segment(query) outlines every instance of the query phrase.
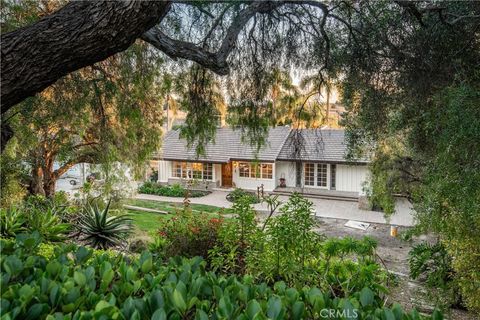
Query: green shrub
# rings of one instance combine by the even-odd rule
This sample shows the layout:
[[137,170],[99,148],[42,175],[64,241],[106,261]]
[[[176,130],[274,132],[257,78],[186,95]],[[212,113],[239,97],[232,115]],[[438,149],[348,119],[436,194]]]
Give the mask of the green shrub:
[[204,213],[197,214],[193,214],[189,207],[185,207],[183,210],[179,210],[173,218],[165,221],[164,225],[160,227],[156,236],[164,240],[157,243],[161,245],[157,248],[156,252],[166,257],[171,257],[179,255],[189,257],[200,256],[204,258],[208,258],[208,251],[213,248],[217,241],[217,235],[219,227],[223,224],[223,219],[219,214],[217,218]]
[[22,210],[20,210],[16,207],[13,206],[8,208],[0,208],[0,232],[1,236],[6,238],[15,237],[15,235],[27,230],[26,225],[26,221],[25,216]]
[[255,214],[249,199],[245,197],[241,197],[232,205],[232,212],[234,217],[225,221],[220,228],[218,235],[219,237],[217,245],[209,251],[209,259],[214,270],[226,273],[246,274],[247,270],[247,260],[257,261],[254,258],[263,245],[263,239],[260,239],[263,235],[257,225]]
[[63,198],[48,199],[42,196],[30,196],[24,202],[5,209],[0,209],[0,214],[1,224],[0,229],[2,237],[14,237],[18,234],[24,232],[29,232],[38,231],[43,238],[48,241],[64,241],[71,228],[70,224],[63,221],[68,216],[70,208]]
[[452,266],[452,259],[441,242],[435,244],[421,243],[414,246],[409,253],[409,258],[410,276],[414,279],[424,282],[428,288],[432,291],[430,295],[432,299],[438,304],[449,307],[453,304],[457,306],[462,304],[460,289],[455,279],[455,273]]
[[251,204],[259,203],[261,201],[260,200],[254,192],[244,190],[240,188],[236,188],[226,196],[227,200],[231,202],[236,202],[242,198],[246,198]]
[[[162,196],[173,197],[185,197],[187,194],[187,190],[183,186],[179,184],[167,185],[162,185],[158,183],[154,182],[146,181],[143,185],[139,187],[139,193],[150,194]],[[188,197],[202,197],[210,193],[209,191],[199,190],[188,190]]]
[[225,273],[250,274],[258,281],[264,281],[271,284],[281,280],[292,286],[316,286],[338,297],[348,296],[365,287],[375,288],[379,292],[386,292],[388,275],[375,260],[376,242],[369,238],[358,240],[349,238],[325,240],[323,236],[312,230],[316,223],[313,214],[313,206],[311,202],[295,193],[280,210],[281,214],[267,220],[265,230],[259,229],[254,210],[247,198],[242,198],[233,204],[234,217],[224,222],[219,230],[217,244],[209,253],[209,262],[214,271]]
[[[255,283],[251,277],[222,276],[205,270],[205,262],[200,258],[187,259],[183,258],[170,259],[167,263],[161,263],[146,251],[138,258],[127,258],[121,255],[114,257],[104,254],[95,256],[92,250],[83,247],[59,246],[55,248],[53,257],[49,259],[34,253],[38,244],[27,236],[8,247],[4,247],[1,262],[2,289],[0,302],[2,319],[246,319],[323,319],[326,312],[354,316],[363,319],[424,319],[415,310],[407,314],[395,303],[391,308],[385,307],[376,290],[365,288],[345,298],[333,298],[329,293],[313,287],[289,288],[281,281],[270,287],[264,283]],[[431,319],[442,319],[437,311]]]

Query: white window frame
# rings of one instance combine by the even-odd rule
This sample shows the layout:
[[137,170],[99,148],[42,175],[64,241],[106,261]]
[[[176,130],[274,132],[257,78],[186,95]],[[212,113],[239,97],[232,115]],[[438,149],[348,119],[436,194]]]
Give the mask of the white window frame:
[[[238,163],[238,177],[240,178],[249,179],[253,179],[272,180],[274,177],[274,168],[273,163],[255,163],[243,161],[239,162]],[[245,166],[246,170],[248,167],[248,172],[249,172],[248,176],[243,175],[242,176],[240,168]],[[264,178],[263,166],[269,166],[271,170],[267,170],[266,178],[265,176]],[[269,171],[270,174],[268,174]]]
[[[317,163],[307,162],[303,164],[302,177],[302,182],[305,188],[306,187],[311,188],[326,189],[330,189],[330,181],[331,171],[330,164],[326,163]],[[326,165],[327,174],[326,179],[326,185],[324,186],[319,186],[318,183],[318,175],[319,171],[318,170],[320,166],[321,165]],[[306,169],[306,165],[312,165],[312,163],[314,167],[313,185],[307,185],[306,182],[306,175],[305,177]]]
[[[172,163],[171,178],[180,179],[191,180],[195,179],[205,181],[214,181],[214,168],[213,163],[206,162],[201,164],[200,162],[196,163],[189,162],[173,161]],[[201,165],[201,169],[196,171],[200,173],[200,178],[194,178],[193,174],[194,170],[193,169],[195,165]],[[206,178],[208,171],[208,166],[212,167],[211,168],[210,173],[211,178]],[[177,171],[179,165],[180,169],[180,172]]]

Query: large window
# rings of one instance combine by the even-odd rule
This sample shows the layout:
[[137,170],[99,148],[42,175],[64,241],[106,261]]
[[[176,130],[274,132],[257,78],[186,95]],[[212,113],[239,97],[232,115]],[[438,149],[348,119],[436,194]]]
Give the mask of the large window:
[[239,164],[239,176],[241,177],[245,177],[249,178],[250,176],[250,165],[249,163],[241,162]]
[[317,186],[326,187],[327,185],[327,168],[328,168],[327,164],[324,164],[320,163],[318,164],[317,165]]
[[270,163],[262,163],[258,164],[246,162],[238,162],[239,174],[240,177],[248,178],[252,178],[273,179],[273,165]]
[[304,173],[305,181],[305,185],[310,186],[314,186],[315,184],[315,164],[311,163],[306,163],[305,166]]
[[199,163],[177,162],[173,162],[172,169],[172,176],[174,177],[186,179],[207,180],[213,180],[213,163]]
[[304,163],[304,185],[309,186],[328,187],[328,165],[324,163]]

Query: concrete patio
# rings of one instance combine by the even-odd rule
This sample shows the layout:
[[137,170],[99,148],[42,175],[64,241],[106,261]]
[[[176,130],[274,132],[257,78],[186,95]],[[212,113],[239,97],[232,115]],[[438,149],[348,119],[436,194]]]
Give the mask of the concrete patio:
[[[357,202],[337,200],[310,198],[305,196],[312,202],[314,206],[316,216],[320,217],[350,220],[354,220],[372,223],[391,224],[401,226],[413,226],[414,222],[411,205],[406,199],[401,198],[397,199],[396,208],[396,213],[387,221],[382,212],[363,210],[359,209]],[[233,204],[226,199],[227,191],[222,191],[216,190],[207,196],[196,198],[190,198],[190,202],[194,204],[202,204],[215,206],[219,207],[230,208]],[[135,198],[140,199],[182,203],[184,198],[178,198],[143,194],[138,194]],[[267,212],[268,209],[265,203],[254,204],[255,209],[260,212]],[[278,196],[283,203],[288,200],[288,196]]]

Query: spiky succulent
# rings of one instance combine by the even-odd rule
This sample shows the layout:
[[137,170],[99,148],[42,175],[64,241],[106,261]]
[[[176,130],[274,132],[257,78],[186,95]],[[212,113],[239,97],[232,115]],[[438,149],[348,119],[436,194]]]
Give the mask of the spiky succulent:
[[128,236],[132,231],[132,219],[127,215],[109,216],[110,200],[104,209],[101,211],[96,203],[89,203],[85,205],[82,216],[79,221],[79,229],[83,237],[83,240],[95,248],[104,249],[120,245]]

